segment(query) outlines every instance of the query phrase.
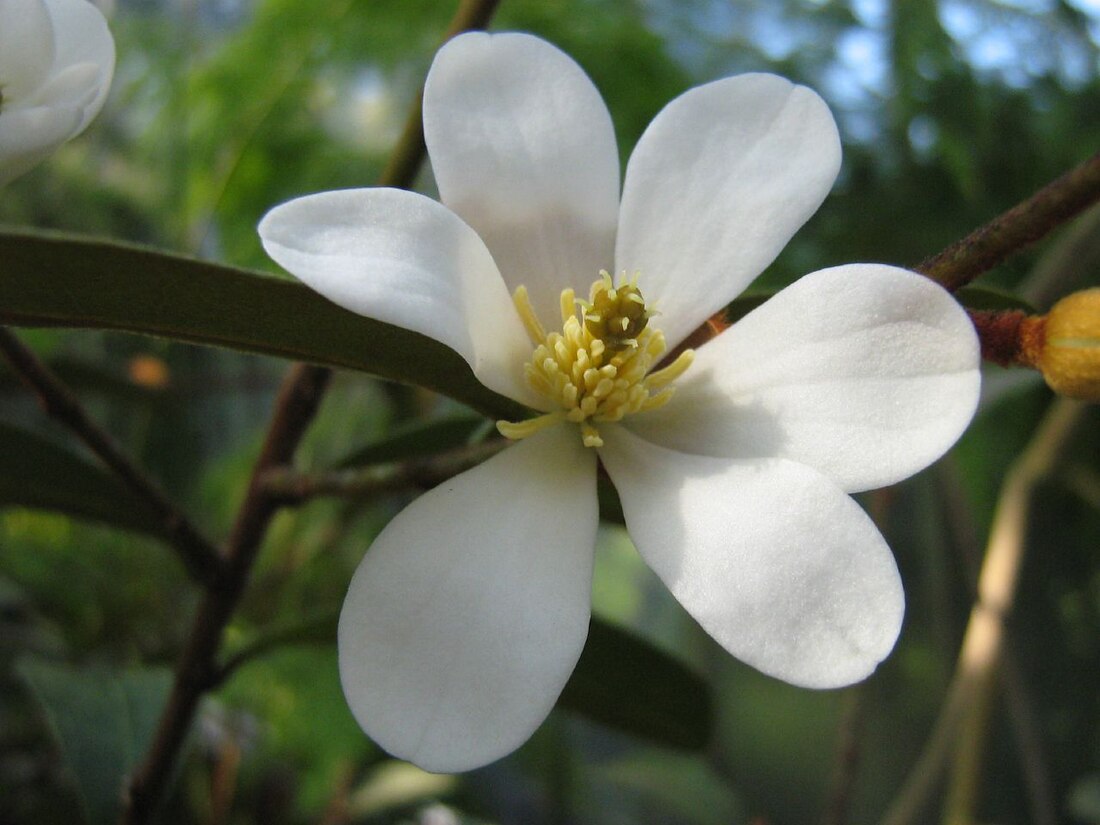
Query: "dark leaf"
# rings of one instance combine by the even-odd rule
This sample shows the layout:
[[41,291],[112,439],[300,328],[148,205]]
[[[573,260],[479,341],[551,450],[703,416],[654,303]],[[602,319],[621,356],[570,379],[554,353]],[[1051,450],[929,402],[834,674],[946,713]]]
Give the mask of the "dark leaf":
[[559,701],[561,705],[603,723],[652,741],[680,748],[701,749],[709,740],[712,728],[712,708],[709,688],[703,680],[684,665],[624,629],[593,617],[587,642],[579,662]]
[[498,418],[522,418],[522,407],[486,389],[476,380],[467,364],[452,350],[422,335],[356,315],[336,306],[301,284],[258,273],[116,242],[9,230],[0,232],[0,323],[33,327],[78,327],[120,330],[364,371],[380,377],[430,388]]

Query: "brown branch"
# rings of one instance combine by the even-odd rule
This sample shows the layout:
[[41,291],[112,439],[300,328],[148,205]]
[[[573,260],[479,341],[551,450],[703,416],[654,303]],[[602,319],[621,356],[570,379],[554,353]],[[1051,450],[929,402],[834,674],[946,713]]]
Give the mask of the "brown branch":
[[123,821],[132,825],[150,821],[164,792],[179,750],[189,729],[200,699],[214,682],[216,657],[223,631],[238,603],[270,518],[277,508],[264,493],[259,478],[270,468],[289,461],[317,409],[330,376],[329,370],[306,365],[295,365],[286,376],[276,404],[276,411],[228,544],[228,567],[224,575],[206,595],[198,609],[187,644],[177,668],[175,680],[152,743],[144,761],[132,779]]
[[90,418],[77,398],[30,349],[9,330],[0,326],[0,350],[17,376],[35,394],[45,413],[66,427],[115,473],[122,482],[144,502],[159,520],[164,537],[176,551],[189,574],[204,585],[210,586],[223,572],[224,562],[216,546],[204,536],[172,502],[154,481],[124,453],[111,436]]
[[1100,152],[1045,186],[1033,195],[937,254],[922,261],[915,268],[953,293],[1015,253],[1044,237],[1051,231],[1100,200]]
[[966,309],[979,336],[982,359],[1003,366],[1023,366],[1037,369],[1044,339],[1045,318],[1041,316],[1030,316],[1021,310],[988,310]]
[[[280,505],[265,490],[263,479],[272,469],[288,465],[317,410],[332,372],[325,368],[302,364],[292,367],[283,382],[270,428],[228,543],[227,566],[224,576],[208,591],[197,612],[187,644],[177,668],[174,684],[148,753],[131,780],[123,822],[132,825],[149,822],[164,795],[179,752],[203,694],[215,684],[218,674],[216,659],[223,632],[237,605],[269,522]],[[404,160],[390,164],[379,185],[409,187],[426,152],[420,136],[408,146],[402,140],[393,156]],[[466,30],[485,27],[500,0],[464,0],[459,6],[444,39]],[[419,105],[413,115],[419,121]],[[412,140],[408,129],[405,138]]]
[[315,473],[300,473],[288,467],[275,467],[265,474],[262,481],[268,495],[281,506],[288,506],[302,504],[316,497],[329,496],[357,500],[369,500],[381,494],[412,489],[427,490],[479,464],[502,450],[509,443],[501,438],[488,441],[443,452],[429,458],[383,464],[361,468]]

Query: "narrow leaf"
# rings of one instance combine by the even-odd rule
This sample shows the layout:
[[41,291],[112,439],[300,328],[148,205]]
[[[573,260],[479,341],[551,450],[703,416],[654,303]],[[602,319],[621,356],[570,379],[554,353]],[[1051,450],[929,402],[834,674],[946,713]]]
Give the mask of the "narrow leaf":
[[424,336],[347,312],[301,284],[258,273],[112,241],[8,230],[0,232],[0,324],[37,327],[77,327],[120,330],[242,350],[366,372],[380,377],[433,389],[495,417],[515,418],[523,414],[519,405],[486,389],[476,380],[467,364],[452,350]]
[[133,495],[113,475],[64,448],[31,432],[0,422],[0,505],[14,505],[56,511],[78,518],[94,520],[116,527],[154,535],[161,535],[160,523],[140,499]]

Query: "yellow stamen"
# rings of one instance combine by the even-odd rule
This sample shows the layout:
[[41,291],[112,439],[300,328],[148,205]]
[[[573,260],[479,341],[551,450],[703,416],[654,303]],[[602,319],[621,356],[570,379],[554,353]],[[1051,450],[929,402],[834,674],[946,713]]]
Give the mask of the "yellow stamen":
[[684,373],[694,361],[694,350],[689,349],[683,351],[671,364],[649,375],[646,380],[646,386],[650,389],[658,389],[666,386]]
[[664,334],[648,325],[654,313],[648,309],[637,286],[638,274],[616,287],[609,273],[601,270],[599,278],[591,287],[589,300],[578,300],[572,288],[561,292],[562,331],[546,334],[538,320],[525,287],[519,287],[514,294],[515,305],[536,348],[524,371],[530,387],[557,409],[526,421],[497,423],[498,430],[509,439],[525,438],[549,426],[566,421],[579,424],[582,443],[590,448],[604,445],[597,424],[618,421],[629,415],[661,407],[671,398],[674,389],[668,385],[690,368],[694,355],[690,349],[680,354],[672,363],[656,372],[651,372],[666,350]]
[[526,330],[533,343],[538,347],[546,338],[546,334],[536,314],[528,294],[526,287],[521,285],[514,291],[513,300],[515,305]]
[[560,298],[560,309],[563,325],[572,317],[575,315],[576,302],[574,290],[568,288],[562,291]]
[[539,431],[562,421],[564,415],[561,411],[551,412],[537,417],[517,422],[500,421],[496,422],[497,429],[504,437],[513,440],[518,440],[532,435]]

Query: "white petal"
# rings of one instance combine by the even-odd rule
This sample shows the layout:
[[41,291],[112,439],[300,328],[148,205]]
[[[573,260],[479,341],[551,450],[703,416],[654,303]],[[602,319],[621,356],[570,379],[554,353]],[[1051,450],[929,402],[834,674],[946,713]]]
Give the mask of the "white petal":
[[933,282],[914,273],[888,266],[865,264],[827,269],[805,276],[696,351],[696,361],[676,385],[676,394],[665,408],[631,418],[630,429],[650,440],[684,452],[733,458],[784,457],[813,466],[850,493],[888,485],[918,472],[941,456],[967,427],[976,407],[980,384],[978,340],[969,318],[953,298]]
[[33,92],[47,77],[54,60],[54,35],[47,6],[40,0],[0,0],[0,91],[4,96],[6,106]]
[[573,427],[556,427],[519,442],[484,464],[433,489],[397,516],[375,541],[354,576],[340,618],[338,637],[341,679],[350,707],[363,729],[385,749],[432,772],[466,771],[496,760],[520,746],[547,716],[577,662],[588,632],[593,551],[597,521],[594,454],[582,447]]
[[296,199],[271,209],[257,228],[267,253],[302,281],[336,303],[356,313],[412,330],[444,343],[465,358],[481,382],[492,389],[531,406],[539,404],[523,378],[523,365],[533,349],[489,252],[473,230],[442,205],[421,195],[401,190],[377,188],[326,192]]
[[660,311],[659,325],[672,347],[743,290],[769,264],[826,197],[840,166],[840,145],[835,123],[825,103],[813,91],[769,74],[748,74],[720,80],[691,90],[669,103],[656,117],[638,143],[627,167],[616,252],[616,270],[640,274],[639,285],[645,298]]
[[96,66],[96,74],[78,94],[83,101],[83,118],[75,133],[82,131],[99,112],[108,94],[115,66],[115,44],[106,20],[97,7],[87,0],[45,0],[53,22],[56,47],[55,73],[83,63]]
[[511,291],[525,284],[544,324],[556,326],[560,320],[559,294],[568,285],[585,294],[601,269],[611,268],[619,195],[619,164],[612,123],[601,97],[581,68],[560,50],[531,35],[468,33],[449,41],[436,56],[424,88],[424,134],[442,200],[484,238]]
[[83,123],[83,110],[97,93],[96,83],[101,69],[94,63],[76,63],[52,75],[30,95],[22,101],[24,105],[37,106],[50,106],[79,109]]
[[81,110],[74,108],[50,107],[39,107],[27,109],[14,109],[0,114],[0,187],[29,170],[47,157],[72,135],[79,125],[81,118]]
[[823,688],[844,686],[865,678],[891,650],[899,632],[904,609],[904,596],[894,559],[872,522],[853,500],[815,470],[786,460],[738,461],[686,455],[651,445],[621,428],[604,427],[601,457],[621,497],[627,528],[642,556],[696,621],[733,655],[770,675],[800,686]]

